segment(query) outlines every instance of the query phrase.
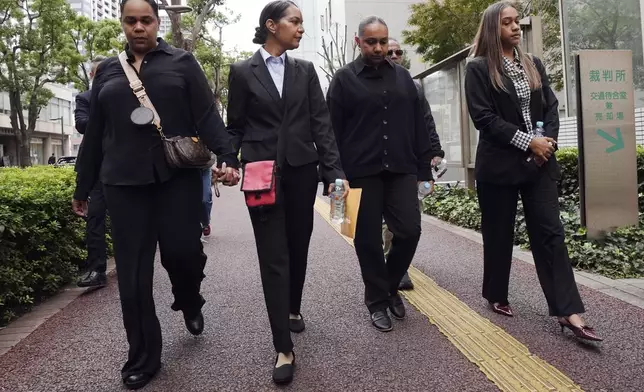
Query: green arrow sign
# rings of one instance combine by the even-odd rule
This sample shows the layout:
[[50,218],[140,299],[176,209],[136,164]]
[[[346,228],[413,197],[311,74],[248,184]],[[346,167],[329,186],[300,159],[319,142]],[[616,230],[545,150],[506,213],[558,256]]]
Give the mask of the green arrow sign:
[[624,143],[621,132],[620,128],[616,128],[616,138],[606,132],[600,129],[597,130],[598,135],[600,136],[612,144],[612,145],[605,150],[608,154],[619,150],[624,148]]

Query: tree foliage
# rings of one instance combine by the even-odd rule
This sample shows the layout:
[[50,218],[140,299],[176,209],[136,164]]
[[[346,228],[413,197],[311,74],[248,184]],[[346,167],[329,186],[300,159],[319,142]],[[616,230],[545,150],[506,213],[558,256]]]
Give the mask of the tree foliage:
[[124,39],[120,25],[117,20],[109,19],[105,19],[95,22],[82,15],[78,15],[70,21],[71,28],[67,31],[76,49],[78,58],[76,60],[80,64],[75,75],[72,76],[72,80],[76,89],[82,91],[90,89],[90,74],[91,60],[99,55],[108,56],[112,56],[117,55],[124,45]]
[[412,13],[408,23],[413,29],[403,31],[403,37],[406,44],[415,46],[418,53],[422,55],[424,61],[436,63],[463,49],[472,43],[478,27],[482,13],[486,8],[497,0],[428,0],[411,6]]
[[221,109],[223,117],[228,104],[228,83],[230,64],[233,64],[239,61],[245,60],[253,56],[253,52],[246,51],[242,51],[232,50],[234,51],[224,52],[222,59],[220,79],[221,79],[221,85],[220,90],[218,96]]
[[[171,17],[172,29],[168,34],[167,38],[173,45],[192,52],[202,67],[212,89],[223,114],[227,103],[228,66],[237,59],[238,55],[244,56],[248,53],[239,54],[235,52],[227,53],[223,52],[223,28],[239,21],[241,15],[236,15],[229,9],[220,10],[216,7],[223,4],[223,0],[193,0],[188,3],[192,7],[192,11],[173,21],[171,12],[168,13]],[[190,31],[190,36],[178,35],[177,32]],[[218,37],[214,37],[210,31],[218,31]]]
[[[587,49],[599,50],[622,49],[633,50],[634,81],[637,87],[644,88],[644,68],[642,62],[643,53],[642,40],[642,26],[640,20],[639,0],[576,0],[566,2],[566,21],[567,39],[570,53],[580,50]],[[572,71],[572,61],[570,61]]]
[[0,90],[5,91],[9,94],[10,106],[10,122],[18,143],[17,155],[21,166],[30,166],[30,140],[41,110],[53,96],[52,92],[45,86],[49,83],[68,83],[79,65],[77,53],[68,33],[71,27],[69,22],[76,15],[65,0],[0,0]]
[[[188,4],[192,9],[192,11],[183,15],[172,12],[167,12],[171,23],[171,41],[174,46],[188,51],[193,52],[199,41],[203,38],[204,34],[208,34],[207,25],[212,22],[216,22],[217,18],[222,15],[216,11],[216,7],[223,5],[224,0],[189,0]],[[172,0],[172,5],[177,5],[181,2],[177,0]],[[168,5],[167,0],[161,0],[162,3]]]

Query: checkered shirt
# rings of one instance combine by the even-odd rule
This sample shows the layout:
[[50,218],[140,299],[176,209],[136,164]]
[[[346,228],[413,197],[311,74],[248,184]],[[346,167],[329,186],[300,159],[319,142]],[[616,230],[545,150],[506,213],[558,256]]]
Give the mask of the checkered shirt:
[[518,96],[524,121],[521,129],[517,130],[511,142],[514,146],[527,152],[530,142],[535,135],[532,129],[532,123],[530,105],[530,98],[531,92],[527,76],[523,68],[519,59],[518,53],[515,48],[515,59],[513,61],[504,56],[503,58],[504,70],[513,82],[516,91]]

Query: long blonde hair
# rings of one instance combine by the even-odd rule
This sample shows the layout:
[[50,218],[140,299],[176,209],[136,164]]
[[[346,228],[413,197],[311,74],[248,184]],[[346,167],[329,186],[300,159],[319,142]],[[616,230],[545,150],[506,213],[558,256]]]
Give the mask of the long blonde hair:
[[[507,8],[511,7],[515,8],[513,3],[509,1],[500,1],[489,6],[484,12],[474,42],[470,55],[477,57],[487,57],[489,73],[492,85],[497,91],[501,89],[507,92],[501,76],[503,72],[503,53],[501,39],[501,13]],[[516,50],[520,61],[526,74],[531,90],[535,90],[541,88],[541,77],[533,61],[531,56],[523,52],[521,48],[517,45]]]

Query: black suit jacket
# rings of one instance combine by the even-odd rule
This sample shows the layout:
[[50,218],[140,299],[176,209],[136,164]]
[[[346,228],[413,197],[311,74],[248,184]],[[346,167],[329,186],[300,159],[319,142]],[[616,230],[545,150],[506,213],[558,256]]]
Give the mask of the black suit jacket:
[[76,107],[74,112],[75,120],[75,128],[80,134],[84,134],[89,120],[90,104],[91,90],[88,90],[78,94],[75,99]]
[[340,158],[328,111],[314,65],[310,62],[286,56],[283,90],[281,99],[259,50],[251,58],[231,65],[229,76],[228,106],[227,110],[228,120],[227,126],[233,142],[233,147],[237,152],[241,148],[241,162],[252,162],[266,160],[277,160],[278,135],[281,126],[285,137],[282,160],[295,167],[319,161],[321,177],[331,182],[338,178],[346,178],[341,168]]
[[[78,94],[75,99],[76,107],[74,112],[75,122],[75,128],[80,134],[84,135],[88,124],[89,123],[90,105],[91,90],[88,90]],[[83,142],[82,140],[79,147],[78,156],[80,156],[83,148]],[[79,165],[75,165],[75,172],[76,170],[78,173]]]
[[[506,75],[502,76],[506,91],[501,89],[497,90],[493,87],[490,79],[487,58],[479,57],[470,60],[466,67],[465,88],[468,109],[473,122],[480,134],[477,150],[475,166],[476,181],[504,184],[518,184],[531,181],[535,178],[539,170],[547,170],[554,179],[558,180],[562,174],[554,155],[540,169],[533,160],[526,162],[532,151],[523,151],[511,144],[512,138],[523,122],[518,95],[511,79]],[[544,66],[538,58],[534,57],[534,62],[541,76],[542,89],[532,91],[530,100],[532,125],[534,130],[537,121],[543,121],[546,136],[557,140],[559,129],[558,101],[550,87]]]

